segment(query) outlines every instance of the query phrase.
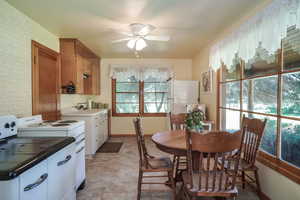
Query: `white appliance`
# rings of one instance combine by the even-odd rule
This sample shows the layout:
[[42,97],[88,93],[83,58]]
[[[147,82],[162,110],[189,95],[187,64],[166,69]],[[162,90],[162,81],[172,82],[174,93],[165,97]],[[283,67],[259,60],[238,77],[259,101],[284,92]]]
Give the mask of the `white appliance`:
[[67,120],[83,120],[85,121],[86,129],[86,154],[88,157],[92,157],[103,144],[107,141],[108,137],[108,110],[106,109],[93,109],[91,110],[82,110],[84,111],[79,110],[75,110],[67,112],[63,112],[62,115],[62,119]]
[[74,139],[70,137],[20,137],[17,133],[17,118],[14,116],[0,116],[0,200],[31,200],[35,199],[42,200],[76,200],[75,179],[75,148]]
[[66,136],[75,138],[76,149],[75,150],[76,176],[76,189],[83,189],[85,184],[86,173],[85,168],[85,121],[70,120],[50,121],[43,121],[41,115],[36,115],[30,117],[20,118],[18,121],[18,135],[24,137],[59,137]]
[[171,87],[169,87],[171,91],[170,92],[170,99],[169,97],[170,105],[170,111],[175,114],[178,113],[183,113],[187,112],[187,105],[192,104],[196,104],[198,103],[199,95],[199,82],[197,81],[183,80],[172,80],[171,82],[170,80]]

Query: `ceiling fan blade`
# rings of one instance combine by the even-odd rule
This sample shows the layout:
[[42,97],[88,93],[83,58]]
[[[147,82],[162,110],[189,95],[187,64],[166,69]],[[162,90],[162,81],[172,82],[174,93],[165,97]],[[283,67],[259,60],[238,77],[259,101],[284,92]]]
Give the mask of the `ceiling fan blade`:
[[113,40],[112,43],[117,43],[130,40],[131,39],[133,38],[128,37],[130,38],[125,38],[117,40]]
[[143,36],[147,35],[155,29],[157,27],[152,26],[154,25],[147,24],[139,31],[139,35]]
[[131,33],[120,31],[122,32],[117,32],[119,33],[126,36],[131,37],[134,35]]
[[144,37],[146,40],[159,41],[169,41],[170,40],[170,36],[160,36],[148,35]]

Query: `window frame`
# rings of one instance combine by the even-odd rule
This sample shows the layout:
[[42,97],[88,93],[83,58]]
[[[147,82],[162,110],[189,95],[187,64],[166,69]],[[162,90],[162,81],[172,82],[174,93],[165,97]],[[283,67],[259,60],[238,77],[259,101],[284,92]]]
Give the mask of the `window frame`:
[[167,113],[145,113],[144,110],[144,104],[145,106],[144,97],[144,83],[143,81],[139,81],[139,112],[137,113],[117,113],[116,108],[116,93],[117,95],[116,88],[116,79],[112,79],[112,116],[115,117],[140,117],[138,116],[147,117],[166,117],[167,115]]
[[[245,63],[241,60],[240,79],[234,80],[222,81],[223,74],[222,73],[223,66],[218,69],[217,74],[217,129],[220,130],[221,128],[221,113],[220,115],[222,109],[226,110],[239,111],[240,113],[240,118],[241,122],[243,113],[249,113],[267,117],[274,117],[277,119],[275,152],[275,156],[264,151],[259,149],[257,157],[257,160],[264,165],[272,169],[285,176],[296,183],[300,184],[300,167],[295,166],[291,163],[289,163],[281,158],[281,129],[281,119],[287,119],[296,121],[300,121],[300,118],[295,117],[285,116],[281,114],[282,93],[283,75],[288,74],[296,72],[300,72],[300,68],[288,70],[284,69],[283,56],[283,52],[280,48],[280,58],[279,65],[280,63],[280,68],[279,72],[262,75],[255,76],[247,78],[244,77],[244,71]],[[243,95],[243,81],[252,79],[272,77],[273,76],[278,76],[277,87],[277,110],[276,114],[269,114],[250,111],[243,109]],[[238,109],[223,107],[222,104],[222,85],[229,82],[240,82],[240,108]]]

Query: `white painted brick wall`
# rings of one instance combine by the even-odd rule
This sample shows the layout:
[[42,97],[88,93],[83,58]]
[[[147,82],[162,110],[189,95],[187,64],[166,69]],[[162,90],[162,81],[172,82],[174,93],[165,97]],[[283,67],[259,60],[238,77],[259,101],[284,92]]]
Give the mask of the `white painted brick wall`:
[[49,32],[38,24],[3,0],[0,0],[0,115],[12,114],[22,116],[31,115],[32,106],[31,103],[32,100],[31,95],[31,40],[34,40],[49,47],[55,51],[59,51],[59,44],[58,37]]

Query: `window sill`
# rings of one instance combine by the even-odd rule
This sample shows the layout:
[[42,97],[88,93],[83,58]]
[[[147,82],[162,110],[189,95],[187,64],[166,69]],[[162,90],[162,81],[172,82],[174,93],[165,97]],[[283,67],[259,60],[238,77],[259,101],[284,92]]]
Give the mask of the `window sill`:
[[285,176],[291,180],[299,184],[300,184],[300,169],[296,167],[274,157],[260,150],[257,159],[257,160],[266,166]]
[[140,117],[138,116],[143,117],[167,117],[167,113],[146,113],[142,114],[136,113],[112,113],[112,117]]

